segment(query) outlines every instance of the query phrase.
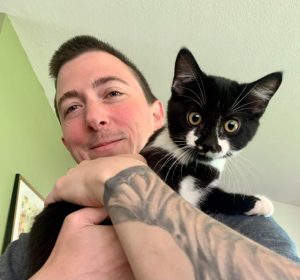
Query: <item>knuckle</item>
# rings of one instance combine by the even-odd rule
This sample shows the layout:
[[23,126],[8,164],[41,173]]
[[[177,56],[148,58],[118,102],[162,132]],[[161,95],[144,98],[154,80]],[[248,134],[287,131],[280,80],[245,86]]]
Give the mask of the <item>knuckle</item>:
[[76,212],[73,212],[67,215],[64,221],[64,225],[65,224],[70,227],[72,227],[80,224],[81,220],[81,217],[79,212],[78,211],[74,211]]
[[68,169],[66,173],[67,174],[69,174],[73,172],[75,168],[74,167],[69,169]]
[[57,192],[61,192],[59,191],[63,188],[62,187],[64,181],[62,176],[61,178],[57,179],[57,180],[54,187],[54,191]]

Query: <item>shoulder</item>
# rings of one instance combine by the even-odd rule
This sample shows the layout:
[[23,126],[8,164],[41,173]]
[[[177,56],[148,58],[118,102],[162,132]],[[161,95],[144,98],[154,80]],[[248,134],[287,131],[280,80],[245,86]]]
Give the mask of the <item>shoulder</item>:
[[235,215],[216,214],[212,216],[212,217],[223,223],[251,239],[264,246],[270,249],[299,263],[300,263],[300,259],[297,255],[296,250],[296,245],[291,239],[283,228],[271,217],[257,216]]
[[28,248],[28,242],[29,234],[21,234],[18,240],[12,242],[8,246],[3,254],[0,258],[0,279],[8,279],[6,280],[15,279],[23,279],[25,276],[26,264]]

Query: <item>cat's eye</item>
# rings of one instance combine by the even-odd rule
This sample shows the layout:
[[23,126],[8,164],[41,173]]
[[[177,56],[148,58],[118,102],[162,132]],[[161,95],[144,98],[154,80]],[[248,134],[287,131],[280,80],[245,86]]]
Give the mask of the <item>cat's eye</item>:
[[197,112],[190,112],[189,114],[188,112],[187,119],[190,125],[191,124],[192,126],[196,126],[200,124],[202,120],[202,119],[201,115]]
[[240,123],[236,120],[235,119],[231,119],[231,120],[226,121],[224,125],[225,131],[229,133],[236,133],[240,127]]

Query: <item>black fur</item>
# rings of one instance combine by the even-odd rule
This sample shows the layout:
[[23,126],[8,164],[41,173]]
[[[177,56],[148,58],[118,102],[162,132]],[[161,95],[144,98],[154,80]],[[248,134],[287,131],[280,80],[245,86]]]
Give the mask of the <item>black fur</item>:
[[[240,84],[234,81],[214,76],[209,76],[202,72],[192,54],[186,49],[182,49],[177,56],[171,97],[168,104],[167,126],[156,132],[150,139],[148,143],[141,153],[146,158],[149,165],[164,181],[176,191],[180,193],[180,182],[187,176],[192,176],[195,180],[195,188],[206,192],[202,199],[198,201],[196,206],[208,213],[220,212],[234,214],[247,212],[252,209],[259,198],[252,196],[226,193],[217,186],[209,185],[219,178],[221,171],[211,165],[215,159],[209,155],[218,153],[222,150],[217,139],[227,139],[230,143],[231,148],[222,158],[230,157],[233,152],[243,149],[254,136],[259,125],[259,120],[264,112],[269,100],[279,87],[283,75],[278,72],[266,76],[250,84]],[[53,248],[64,219],[68,214],[82,207],[65,202],[60,202],[47,206],[37,217],[30,233],[29,276],[33,275],[47,260]],[[156,142],[164,133],[168,134],[171,141],[177,149],[183,149],[189,156],[183,161],[179,161],[177,157],[162,145],[157,145]],[[224,131],[224,123],[231,119],[238,120],[240,124],[238,132],[230,135]],[[198,125],[192,125],[187,122],[187,115],[191,112],[198,112],[202,118],[202,122]],[[191,129],[195,129],[195,147],[186,144],[185,136]],[[240,110],[235,112],[229,108],[240,99]],[[106,220],[104,224],[111,224],[111,220]],[[267,96],[262,95],[267,91]],[[254,94],[255,92],[263,94]]]

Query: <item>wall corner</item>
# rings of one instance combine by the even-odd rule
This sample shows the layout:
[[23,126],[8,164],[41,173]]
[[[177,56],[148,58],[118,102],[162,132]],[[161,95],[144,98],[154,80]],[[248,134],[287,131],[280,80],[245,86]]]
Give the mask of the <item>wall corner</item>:
[[3,26],[4,20],[6,16],[6,14],[2,13],[0,13],[0,32],[1,34],[2,26]]

